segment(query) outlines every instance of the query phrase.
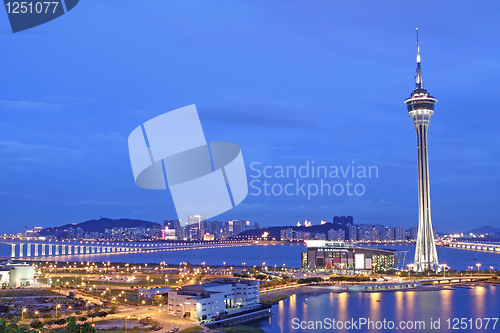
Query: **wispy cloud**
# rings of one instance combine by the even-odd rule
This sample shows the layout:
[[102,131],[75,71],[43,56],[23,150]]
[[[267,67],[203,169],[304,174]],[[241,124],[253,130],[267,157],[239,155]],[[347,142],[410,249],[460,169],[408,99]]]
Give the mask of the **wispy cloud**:
[[17,101],[9,100],[0,100],[0,110],[13,111],[29,111],[44,112],[49,113],[61,111],[66,108],[62,104],[58,103],[41,102],[41,101],[36,102],[24,100]]
[[125,140],[125,139],[121,133],[112,131],[113,132],[105,133],[94,133],[90,134],[90,138],[93,140],[100,141],[121,141]]
[[[311,129],[318,128],[318,124],[304,117],[294,115],[292,112],[278,111],[274,109],[264,109],[260,107],[248,108],[235,107],[233,111],[226,108],[216,110],[214,109],[210,110],[204,109],[202,119],[206,119],[215,122],[241,126],[253,126],[279,128],[306,129]],[[284,114],[288,116],[279,116]]]
[[81,156],[80,150],[65,147],[36,144],[29,144],[18,141],[2,140],[4,141],[0,141],[0,152],[3,161],[29,162],[50,163],[57,161],[72,159],[71,160],[79,159]]

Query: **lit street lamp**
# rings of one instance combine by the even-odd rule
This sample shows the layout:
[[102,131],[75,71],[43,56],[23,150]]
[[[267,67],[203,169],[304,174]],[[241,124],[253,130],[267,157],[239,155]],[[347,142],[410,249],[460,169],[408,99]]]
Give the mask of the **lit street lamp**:
[[408,264],[407,267],[408,265],[408,278],[410,281],[411,277],[411,270],[413,266],[412,264]]
[[479,270],[481,265],[482,264],[478,263],[476,265],[478,268],[478,277],[479,275]]
[[448,268],[447,264],[443,264],[442,266],[443,268],[444,277],[446,277],[446,271],[449,267]]

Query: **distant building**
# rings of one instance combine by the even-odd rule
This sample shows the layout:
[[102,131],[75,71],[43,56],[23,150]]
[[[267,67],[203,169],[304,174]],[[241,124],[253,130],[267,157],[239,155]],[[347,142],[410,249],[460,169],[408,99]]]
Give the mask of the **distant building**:
[[330,241],[344,241],[346,237],[345,235],[345,231],[342,229],[336,230],[332,229],[328,231],[328,235],[327,240]]
[[77,227],[75,230],[74,237],[74,239],[79,240],[83,239],[83,229],[81,227]]
[[311,240],[306,242],[307,252],[302,252],[302,268],[317,271],[327,271],[329,270],[341,272],[362,273],[369,273],[373,271],[382,272],[393,270],[395,262],[395,252],[384,250],[355,247],[347,243],[341,242]]
[[348,231],[349,240],[352,242],[354,242],[358,240],[357,234],[358,228],[358,227],[354,225],[347,227],[349,228]]
[[187,223],[190,224],[200,223],[204,220],[203,216],[199,215],[192,215],[194,216],[189,216],[188,219]]
[[351,226],[354,224],[352,216],[334,216],[333,221],[333,223],[340,224],[344,226]]
[[300,231],[296,231],[295,235],[295,239],[300,240],[307,240],[311,239],[311,233],[309,232]]
[[71,240],[75,239],[75,229],[71,227],[69,229],[68,227],[67,235],[67,239]]
[[295,235],[295,233],[293,229],[291,228],[280,229],[280,238],[282,241],[285,240],[293,240]]
[[410,240],[416,240],[418,236],[418,227],[414,227],[410,228],[409,232],[409,236]]
[[168,228],[169,229],[174,229],[174,230],[181,227],[180,222],[179,220],[164,220],[164,227]]
[[203,236],[203,240],[206,241],[211,241],[215,240],[214,234],[206,233]]
[[395,235],[394,240],[399,241],[405,241],[406,239],[406,228],[402,226],[399,226],[395,228]]
[[165,228],[162,232],[163,232],[162,238],[165,240],[177,240],[176,234],[176,230],[174,229]]
[[314,233],[313,239],[318,240],[326,240],[327,236],[325,233],[321,233],[318,232]]

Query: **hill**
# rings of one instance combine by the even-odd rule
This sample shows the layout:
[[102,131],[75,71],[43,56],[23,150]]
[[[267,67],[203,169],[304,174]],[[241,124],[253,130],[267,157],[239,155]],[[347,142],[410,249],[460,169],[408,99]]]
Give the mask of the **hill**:
[[471,233],[476,235],[487,234],[500,234],[500,228],[493,227],[489,226],[484,226],[482,227],[473,229],[468,231],[463,234],[468,235]]
[[96,232],[103,233],[106,229],[110,229],[114,227],[121,227],[130,228],[135,227],[158,228],[162,226],[155,222],[140,220],[123,218],[121,219],[117,219],[101,218],[97,220],[89,220],[84,222],[78,223],[72,223],[61,226],[47,228],[43,229],[40,233],[41,236],[46,236],[51,235],[57,237],[63,233],[65,234],[69,228],[82,228],[84,232]]

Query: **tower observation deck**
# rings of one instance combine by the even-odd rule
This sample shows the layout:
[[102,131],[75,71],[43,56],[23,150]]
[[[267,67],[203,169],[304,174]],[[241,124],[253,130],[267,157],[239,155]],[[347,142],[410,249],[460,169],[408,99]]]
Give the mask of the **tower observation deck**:
[[431,219],[429,176],[428,149],[427,134],[431,116],[434,112],[434,106],[437,101],[437,99],[429,95],[423,84],[421,68],[421,61],[417,28],[417,55],[416,86],[410,97],[404,101],[407,106],[409,116],[412,117],[417,136],[418,170],[419,213],[419,221],[415,255],[414,270],[418,272],[433,271],[438,271],[439,267]]

